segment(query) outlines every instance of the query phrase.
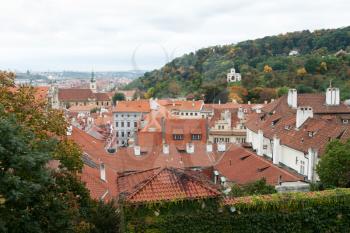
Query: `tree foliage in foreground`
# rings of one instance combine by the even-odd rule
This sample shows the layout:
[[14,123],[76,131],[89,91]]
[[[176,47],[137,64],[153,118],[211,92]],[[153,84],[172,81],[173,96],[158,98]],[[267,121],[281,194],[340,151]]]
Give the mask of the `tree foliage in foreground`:
[[264,178],[261,179],[241,186],[235,184],[231,187],[231,191],[229,195],[235,197],[247,196],[254,195],[259,195],[272,194],[277,192],[274,187],[266,183],[266,179]]
[[[36,98],[34,89],[26,86],[15,88],[14,83],[14,75],[6,72],[0,72],[0,198],[0,232],[26,232],[30,233],[51,232],[118,232],[118,215],[114,204],[99,203],[91,199],[88,191],[78,177],[82,167],[81,157],[81,151],[74,142],[66,137],[66,124],[61,112],[50,108],[45,102]],[[59,161],[60,167],[56,169],[49,168],[47,164],[54,159]],[[95,219],[104,219],[104,227]]]
[[345,187],[350,188],[350,140],[344,143],[337,140],[330,142],[327,146],[325,153],[322,157],[318,164],[316,169],[320,179],[323,185],[327,187]]

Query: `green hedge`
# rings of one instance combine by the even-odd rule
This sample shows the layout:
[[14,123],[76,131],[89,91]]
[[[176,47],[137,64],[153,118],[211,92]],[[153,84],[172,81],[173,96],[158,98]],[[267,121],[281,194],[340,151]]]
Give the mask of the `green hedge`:
[[[238,198],[231,202],[224,202],[218,199],[161,203],[157,203],[140,206],[125,206],[123,210],[124,215],[125,229],[126,232],[168,233],[183,232],[189,233],[208,232],[253,232],[289,232],[293,233],[330,232],[350,232],[350,189],[336,189],[321,192],[305,193],[279,194],[275,194],[267,196],[261,196]],[[236,211],[231,211],[233,205]]]

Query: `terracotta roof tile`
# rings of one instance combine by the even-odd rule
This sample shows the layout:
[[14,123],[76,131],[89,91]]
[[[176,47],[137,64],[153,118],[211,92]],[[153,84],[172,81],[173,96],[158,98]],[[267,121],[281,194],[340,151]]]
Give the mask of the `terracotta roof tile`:
[[86,101],[89,99],[93,99],[95,98],[94,93],[90,90],[92,89],[78,89],[70,88],[68,89],[59,89],[58,92],[58,97],[60,101]]
[[278,167],[270,162],[244,148],[236,146],[231,146],[221,159],[214,167],[214,169],[218,170],[220,174],[225,177],[230,181],[239,184],[244,184],[258,180],[262,178],[265,178],[268,184],[275,185],[279,184],[278,183],[280,175],[283,181],[298,181],[304,179],[300,176],[295,174]]
[[158,168],[139,172],[126,173],[125,175],[119,175],[118,180],[118,187],[120,191],[120,195],[129,203],[157,202],[162,201],[170,201],[186,199],[195,199],[213,197],[219,196],[220,194],[219,190],[208,182],[203,180],[184,170],[172,168]]
[[150,104],[148,100],[137,100],[133,101],[119,101],[116,106],[113,110],[113,112],[141,112],[146,113],[150,112]]

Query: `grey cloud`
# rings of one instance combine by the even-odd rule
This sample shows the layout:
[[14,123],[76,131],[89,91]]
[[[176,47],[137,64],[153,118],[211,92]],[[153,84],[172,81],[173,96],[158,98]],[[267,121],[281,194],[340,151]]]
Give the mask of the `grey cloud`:
[[[344,27],[350,20],[350,15],[347,11],[350,7],[350,0],[334,0],[330,2],[326,0],[313,1],[309,0],[261,0],[180,0],[176,1],[160,0],[145,1],[133,0],[126,1],[122,0],[13,0],[1,2],[2,13],[0,17],[1,26],[0,31],[0,68],[23,69],[63,69],[72,68],[89,70],[94,63],[97,69],[132,69],[132,57],[136,50],[138,67],[150,69],[163,65],[167,60],[179,55],[204,47],[219,44],[227,44],[249,39],[291,31],[308,29]],[[168,55],[164,56],[164,49]]]

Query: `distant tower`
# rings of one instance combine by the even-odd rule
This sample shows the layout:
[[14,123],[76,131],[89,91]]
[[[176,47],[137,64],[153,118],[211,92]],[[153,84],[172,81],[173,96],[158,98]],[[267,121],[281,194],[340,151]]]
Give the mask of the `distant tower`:
[[92,92],[96,93],[97,89],[96,85],[96,81],[94,75],[94,71],[92,71],[91,76],[90,84],[90,88],[92,91]]

